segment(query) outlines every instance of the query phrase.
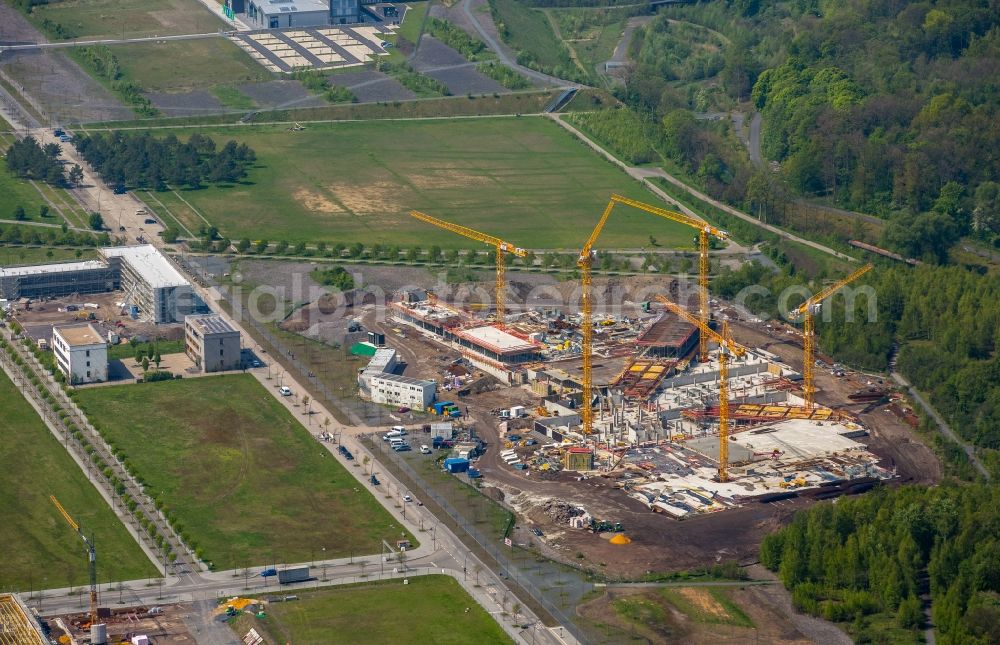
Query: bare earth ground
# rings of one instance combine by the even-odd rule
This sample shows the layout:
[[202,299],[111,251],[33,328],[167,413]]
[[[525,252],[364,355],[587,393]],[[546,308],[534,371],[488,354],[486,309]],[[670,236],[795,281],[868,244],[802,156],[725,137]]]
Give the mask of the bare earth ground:
[[[804,645],[815,641],[802,633],[784,613],[780,611],[759,592],[760,587],[727,587],[724,593],[749,617],[755,628],[732,624],[717,624],[698,622],[680,611],[655,589],[641,588],[612,588],[599,597],[578,607],[578,613],[595,623],[617,627],[619,634],[630,634],[632,642],[643,643],[680,642],[693,644],[738,643],[756,642],[789,645]],[[663,621],[646,620],[633,622],[623,618],[611,603],[623,599],[643,602],[661,608],[664,617]],[[724,621],[728,615],[723,607],[701,587],[675,587],[670,590],[681,595],[695,603],[720,613],[719,618]]]
[[[65,56],[55,51],[33,51],[27,52],[6,53],[0,59],[0,65],[5,73],[17,80],[42,106],[56,122],[69,121],[91,121],[132,118],[134,113]],[[45,38],[15,9],[4,3],[0,3],[0,39],[4,42],[45,42]]]
[[350,89],[361,103],[385,101],[402,101],[414,99],[416,95],[393,78],[381,72],[373,70],[367,70],[333,75],[329,79],[329,83]]
[[153,103],[153,105],[167,116],[196,116],[220,112],[225,108],[214,95],[204,90],[195,90],[193,91],[176,93],[156,92],[149,92],[144,95]]
[[261,108],[312,107],[324,106],[328,104],[323,98],[310,94],[299,81],[291,80],[277,80],[260,83],[255,83],[240,85],[238,89],[257,103]]

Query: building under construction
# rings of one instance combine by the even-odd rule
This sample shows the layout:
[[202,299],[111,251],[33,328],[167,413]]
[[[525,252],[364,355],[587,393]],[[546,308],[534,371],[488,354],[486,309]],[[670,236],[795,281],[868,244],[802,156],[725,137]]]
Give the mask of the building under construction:
[[207,308],[194,292],[190,284],[160,251],[151,245],[98,248],[99,260],[0,268],[0,298],[14,300],[23,298],[38,299],[54,298],[78,294],[91,294],[122,290],[124,294],[123,306],[127,312],[140,319],[158,324],[182,322],[185,315],[207,312]]
[[27,607],[17,594],[0,594],[0,643],[16,645],[44,645],[50,642],[34,614]]

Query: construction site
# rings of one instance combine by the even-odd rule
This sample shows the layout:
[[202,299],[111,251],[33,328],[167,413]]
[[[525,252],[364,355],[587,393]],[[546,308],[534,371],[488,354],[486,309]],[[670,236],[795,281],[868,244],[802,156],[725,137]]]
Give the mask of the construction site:
[[[869,270],[870,264],[831,284],[801,305],[797,314],[803,328],[753,324],[733,318],[733,308],[708,298],[705,236],[726,234],[700,222],[703,260],[694,313],[677,304],[677,283],[667,282],[651,300],[622,302],[595,310],[589,268],[593,244],[614,203],[637,204],[616,196],[577,263],[583,275],[581,302],[506,305],[513,292],[505,282],[504,254],[522,251],[511,243],[415,212],[414,217],[495,247],[497,251],[496,301],[488,318],[479,305],[424,290],[403,289],[391,300],[383,329],[387,346],[399,351],[414,376],[439,383],[438,404],[426,408],[430,415],[446,413],[489,447],[469,459],[478,486],[545,530],[543,545],[556,551],[587,550],[587,546],[662,547],[664,522],[686,524],[698,517],[718,515],[762,530],[760,510],[768,505],[763,517],[773,517],[809,501],[862,492],[881,482],[901,478],[900,468],[909,466],[871,426],[872,413],[889,401],[890,391],[872,387],[863,402],[829,391],[829,405],[816,402],[816,378],[839,380],[846,389],[857,376],[818,360],[813,342],[813,317],[825,299]],[[779,337],[784,356],[761,345],[737,343],[729,324]],[[638,204],[660,216],[686,221],[687,216]],[[893,432],[905,432],[905,423],[892,419]],[[606,283],[598,297],[606,303]]]

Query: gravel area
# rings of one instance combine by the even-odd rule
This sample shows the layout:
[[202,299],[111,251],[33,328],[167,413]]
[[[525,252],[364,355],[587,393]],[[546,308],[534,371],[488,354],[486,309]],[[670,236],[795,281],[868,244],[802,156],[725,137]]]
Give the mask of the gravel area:
[[422,72],[439,67],[465,64],[469,62],[460,53],[429,35],[425,35],[422,39],[417,53],[410,62],[416,70]]
[[330,83],[336,85],[350,89],[361,103],[410,100],[417,97],[414,93],[386,74],[373,70],[354,72],[332,75],[329,79]]
[[323,98],[310,94],[299,81],[289,80],[285,81],[277,80],[260,83],[252,83],[239,86],[239,90],[251,98],[262,108],[320,107],[328,104]]
[[459,52],[430,36],[425,35],[421,40],[418,52],[411,62],[415,69],[444,84],[454,95],[492,93],[509,91],[499,83],[477,71],[474,64],[465,59]]
[[150,92],[145,94],[154,105],[167,116],[196,116],[208,113],[216,113],[224,110],[224,107],[218,99],[208,91],[201,90],[178,93]]
[[428,72],[425,74],[444,84],[450,90],[453,95],[505,93],[510,91],[494,80],[480,73],[472,66],[467,67],[459,67]]
[[[71,120],[90,121],[134,118],[134,112],[95,81],[76,64],[61,53],[51,50],[7,53],[0,58],[0,65],[5,73],[24,86],[25,91],[36,100],[54,121],[67,121]],[[45,38],[15,9],[0,1],[0,42],[8,43],[21,42],[46,42]]]

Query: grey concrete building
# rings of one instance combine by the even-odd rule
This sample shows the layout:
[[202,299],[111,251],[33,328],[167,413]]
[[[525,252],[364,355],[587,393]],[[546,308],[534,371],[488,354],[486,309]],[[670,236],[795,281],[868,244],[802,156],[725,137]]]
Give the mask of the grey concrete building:
[[185,316],[185,354],[204,372],[214,372],[240,369],[242,365],[240,334],[219,314],[204,314]]
[[119,288],[119,273],[104,262],[95,260],[77,262],[68,262],[49,264],[0,268],[0,298],[12,300],[23,298],[59,297],[75,294],[85,294],[107,292]]

